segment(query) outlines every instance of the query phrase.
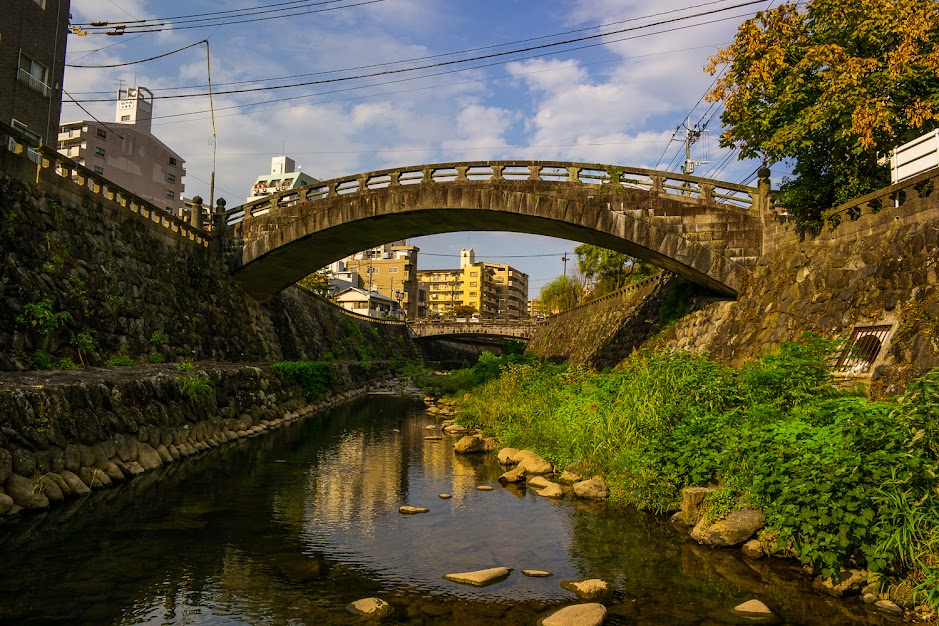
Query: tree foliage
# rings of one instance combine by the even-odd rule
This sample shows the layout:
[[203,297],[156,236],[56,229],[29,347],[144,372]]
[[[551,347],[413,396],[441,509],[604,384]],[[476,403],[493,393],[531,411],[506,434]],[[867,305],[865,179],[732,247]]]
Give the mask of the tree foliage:
[[722,145],[738,145],[741,158],[761,158],[770,163],[793,159],[796,178],[785,180],[778,200],[797,218],[804,229],[819,230],[822,211],[889,183],[889,169],[877,161],[893,148],[939,125],[939,5],[933,0],[809,0],[803,3],[790,2],[760,13],[740,26],[734,42],[714,55],[705,70],[713,74],[726,64],[726,72],[719,77],[708,100],[724,102]]
[[312,273],[298,281],[298,285],[323,297],[327,297],[329,293],[330,281],[330,272],[327,270]]
[[596,298],[611,292],[630,283],[650,275],[654,270],[654,266],[624,254],[600,247],[582,243],[573,250],[577,256],[578,270],[590,287],[590,296]]
[[540,295],[544,312],[556,313],[576,306],[581,301],[582,287],[573,277],[566,275],[561,275],[543,286]]

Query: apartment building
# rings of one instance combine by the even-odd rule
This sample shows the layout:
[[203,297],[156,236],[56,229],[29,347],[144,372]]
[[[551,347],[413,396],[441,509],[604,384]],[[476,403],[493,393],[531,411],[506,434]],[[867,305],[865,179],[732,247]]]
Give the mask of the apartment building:
[[283,191],[319,182],[320,180],[299,171],[294,160],[286,156],[272,157],[270,174],[264,174],[257,177],[247,198],[246,202],[252,202]]
[[57,151],[151,203],[178,216],[185,210],[183,195],[184,190],[185,162],[180,156],[151,133],[153,110],[153,93],[145,87],[130,87],[119,89],[114,123],[110,124],[87,120],[63,123],[59,129]]
[[407,312],[407,316],[412,319],[426,316],[427,298],[421,299],[417,270],[419,247],[410,246],[401,240],[359,252],[341,261],[346,271],[356,273],[362,280],[365,290],[378,292],[400,304],[400,308]]
[[521,319],[527,317],[528,275],[508,265],[476,261],[474,249],[462,249],[460,267],[455,269],[418,270],[418,278],[427,290],[428,310],[431,315],[450,315],[456,306],[462,305],[472,307],[483,318],[508,318]]
[[64,72],[70,0],[1,0],[0,5],[0,121],[24,132],[38,143],[52,146],[56,140],[61,108],[61,89]]

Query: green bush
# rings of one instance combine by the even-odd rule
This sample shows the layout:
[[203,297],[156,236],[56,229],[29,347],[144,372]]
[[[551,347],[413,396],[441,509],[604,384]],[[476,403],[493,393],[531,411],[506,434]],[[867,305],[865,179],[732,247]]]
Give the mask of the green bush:
[[214,395],[214,386],[211,380],[204,376],[190,374],[179,379],[179,386],[182,393],[192,402],[197,403],[208,399]]
[[273,367],[280,378],[284,380],[298,384],[306,397],[312,399],[321,398],[334,382],[334,370],[330,364],[318,361],[284,361],[275,363]]
[[126,348],[122,347],[120,351],[112,355],[105,360],[105,365],[109,367],[123,367],[134,366],[137,362],[126,352]]

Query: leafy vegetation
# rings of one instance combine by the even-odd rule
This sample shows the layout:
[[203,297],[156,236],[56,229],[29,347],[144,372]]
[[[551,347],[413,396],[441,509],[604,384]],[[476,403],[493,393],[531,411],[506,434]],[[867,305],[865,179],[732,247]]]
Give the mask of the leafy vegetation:
[[566,310],[578,305],[582,298],[582,287],[576,279],[567,275],[562,275],[544,285],[540,293],[543,310],[547,313],[555,313]]
[[201,402],[211,398],[214,394],[214,384],[205,376],[190,373],[179,378],[179,386],[182,393],[191,401],[195,403]]
[[56,331],[72,318],[71,314],[67,311],[54,312],[51,299],[44,298],[35,303],[29,303],[24,306],[24,312],[15,319],[18,323],[29,326],[43,337],[42,351],[48,350],[51,337]]
[[684,486],[720,486],[708,500],[708,517],[714,520],[743,505],[761,507],[766,517],[766,537],[774,537],[779,550],[790,552],[827,577],[844,567],[862,567],[886,575],[911,577],[922,600],[939,603],[939,483],[939,368],[928,374],[895,401],[869,401],[859,393],[836,388],[829,365],[839,345],[811,336],[789,343],[736,370],[685,352],[640,353],[625,361],[618,370],[602,373],[528,360],[499,364],[500,377],[491,377],[494,356],[482,359],[472,377],[488,381],[460,400],[460,421],[483,426],[508,446],[531,448],[562,467],[575,463],[585,472],[606,475],[615,501],[656,512],[675,510]]
[[128,354],[126,347],[122,345],[120,350],[116,353],[108,357],[105,361],[105,365],[109,367],[128,367],[136,365],[135,359]]
[[334,369],[330,364],[320,361],[283,361],[274,364],[274,368],[280,378],[284,380],[298,384],[306,397],[312,399],[321,398],[332,385],[334,380]]
[[654,266],[624,254],[600,247],[587,244],[580,244],[574,250],[577,260],[578,271],[584,278],[586,284],[590,286],[589,293],[589,298],[597,298],[614,291],[628,284],[649,276],[656,270]]
[[795,216],[802,230],[817,231],[822,227],[824,210],[889,184],[889,170],[878,161],[893,148],[939,125],[939,38],[939,16],[933,0],[810,0],[804,3],[789,2],[759,13],[741,25],[734,42],[711,58],[706,70],[713,74],[725,67],[708,99],[724,102],[722,145],[739,147],[741,158],[759,157],[771,163],[793,159],[796,178],[785,180],[777,200]]

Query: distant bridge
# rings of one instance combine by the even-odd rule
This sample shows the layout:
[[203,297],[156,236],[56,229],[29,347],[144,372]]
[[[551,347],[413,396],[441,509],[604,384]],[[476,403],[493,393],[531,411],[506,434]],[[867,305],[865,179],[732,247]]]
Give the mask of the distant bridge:
[[355,252],[398,239],[463,230],[513,231],[546,235],[593,244],[643,259],[723,294],[734,295],[762,250],[761,221],[770,209],[769,184],[764,178],[758,188],[685,175],[631,167],[552,161],[489,161],[434,164],[365,173],[309,185],[225,211],[225,241],[234,278],[253,297],[265,301],[307,274]]
[[409,322],[408,326],[414,337],[478,337],[482,336],[526,340],[530,339],[541,323],[535,322],[518,320],[520,321],[497,321],[463,322],[429,323]]

